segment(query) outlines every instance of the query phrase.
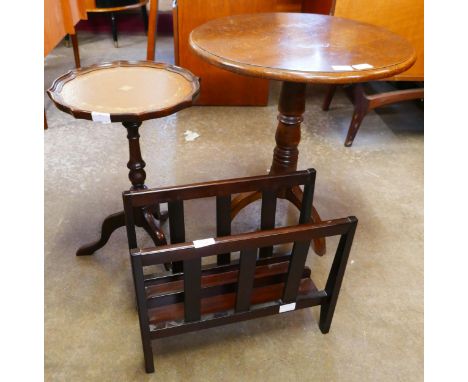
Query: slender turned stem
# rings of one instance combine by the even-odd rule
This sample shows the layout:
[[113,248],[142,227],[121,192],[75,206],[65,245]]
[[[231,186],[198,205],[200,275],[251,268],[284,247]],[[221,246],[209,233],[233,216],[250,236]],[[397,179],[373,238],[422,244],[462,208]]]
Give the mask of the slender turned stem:
[[277,118],[279,122],[277,128],[275,137],[276,143],[273,156],[273,162],[271,167],[270,174],[278,174],[291,172],[297,170],[298,154],[298,146],[301,136],[301,132],[300,127],[303,120],[303,114],[305,110],[305,96],[306,84],[302,83],[287,82],[283,82],[280,95],[279,105],[278,109],[279,113]]
[[126,128],[128,133],[127,136],[129,143],[129,149],[130,157],[127,166],[129,169],[129,179],[132,184],[132,190],[139,189],[145,189],[146,187],[144,183],[146,178],[146,172],[143,170],[146,164],[142,158],[141,153],[139,141],[140,136],[138,130],[141,125],[141,122],[123,122],[124,127]]
[[[137,190],[146,189],[145,183],[146,175],[144,170],[145,164],[142,158],[139,141],[140,136],[138,132],[141,122],[123,122],[124,127],[127,129],[127,136],[129,143],[129,148],[130,158],[127,164],[129,170],[129,178],[132,184],[131,190]],[[144,228],[151,236],[156,246],[167,244],[163,233],[159,228],[154,220],[155,216],[162,221],[166,217],[159,210],[159,205],[140,209],[135,213],[136,225]],[[77,251],[77,256],[91,255],[97,250],[103,247],[108,241],[113,232],[120,227],[125,226],[125,216],[123,210],[121,212],[108,216],[102,224],[101,235],[97,241],[83,246]]]

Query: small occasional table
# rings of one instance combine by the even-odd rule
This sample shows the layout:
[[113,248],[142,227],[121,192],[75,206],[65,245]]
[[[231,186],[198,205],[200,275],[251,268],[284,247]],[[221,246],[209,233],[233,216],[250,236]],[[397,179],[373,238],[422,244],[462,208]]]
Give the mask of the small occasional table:
[[[237,15],[209,21],[193,30],[189,39],[190,45],[194,52],[215,66],[244,75],[283,81],[279,103],[278,124],[275,137],[276,141],[270,173],[277,174],[295,171],[297,167],[301,132],[300,128],[305,110],[305,99],[306,83],[335,84],[346,84],[386,78],[404,71],[416,61],[415,51],[407,40],[383,28],[342,18],[322,15],[294,13],[268,13],[261,14]],[[235,216],[241,209],[261,197],[258,192],[234,198],[231,210],[231,218]],[[300,208],[303,192],[297,187],[286,191],[281,196]],[[321,256],[325,251],[325,240],[321,239],[314,242],[314,251]],[[320,221],[320,217],[314,207],[312,219],[316,222]]]
[[[149,61],[119,61],[91,66],[87,68],[72,70],[56,79],[48,91],[48,95],[59,109],[79,119],[85,119],[107,123],[120,121],[126,129],[130,156],[128,164],[131,189],[146,189],[145,181],[146,175],[144,170],[145,164],[141,154],[138,129],[145,120],[167,116],[192,105],[199,92],[199,79],[187,70],[171,65]],[[165,220],[157,205],[149,209],[141,209],[136,212],[137,225],[145,229],[157,245],[165,244],[166,240],[157,220]],[[103,222],[100,239],[93,243],[83,246],[77,251],[77,255],[90,255],[106,244],[113,231],[125,225],[125,212],[121,211],[107,217]]]

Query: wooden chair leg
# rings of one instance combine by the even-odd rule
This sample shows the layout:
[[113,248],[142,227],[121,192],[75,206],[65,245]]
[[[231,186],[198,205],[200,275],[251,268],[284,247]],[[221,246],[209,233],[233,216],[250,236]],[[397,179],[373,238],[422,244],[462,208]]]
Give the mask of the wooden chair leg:
[[74,34],[70,34],[72,44],[73,48],[74,57],[75,63],[75,67],[77,68],[81,68],[79,50],[78,41],[76,33]]
[[365,92],[362,84],[357,84],[345,87],[346,93],[353,103],[354,105],[354,112],[345,142],[345,147],[350,147],[357,133],[364,118],[369,111],[379,107],[398,102],[423,98],[424,96],[424,89],[420,88],[386,92],[372,95],[367,95]]
[[347,135],[345,141],[344,146],[349,147],[351,147],[353,143],[355,137],[367,112],[367,110],[360,110],[360,109],[356,107],[354,111],[353,115]]
[[[158,0],[150,0],[150,7],[147,37],[147,54],[146,59],[154,62],[155,56],[155,46],[157,27],[158,4]],[[176,55],[176,65],[178,61],[177,58],[177,50],[174,50]],[[177,35],[174,31],[174,41],[176,41]]]
[[351,147],[353,143],[355,137],[359,129],[364,118],[369,110],[369,102],[364,91],[362,84],[357,84],[344,88],[348,96],[352,101],[354,105],[354,111],[353,115],[344,145],[346,147]]
[[332,100],[336,91],[337,87],[337,85],[329,85],[322,107],[322,110],[327,111],[328,111]]
[[44,130],[48,129],[47,119],[45,109],[44,110]]

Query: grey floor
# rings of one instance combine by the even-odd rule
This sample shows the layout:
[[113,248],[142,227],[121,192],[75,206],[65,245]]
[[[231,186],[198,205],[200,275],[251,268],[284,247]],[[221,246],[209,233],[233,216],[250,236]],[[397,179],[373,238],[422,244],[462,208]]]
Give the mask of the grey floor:
[[[353,107],[339,91],[329,112],[320,111],[325,88],[309,86],[300,147],[299,169],[314,167],[317,171],[316,206],[324,219],[356,215],[360,220],[347,272],[330,333],[324,336],[318,329],[318,307],[165,339],[154,342],[156,374],[145,374],[124,228],[116,231],[106,246],[91,257],[77,258],[74,253],[80,245],[96,239],[102,218],[122,209],[121,192],[129,187],[126,164],[128,160],[126,132],[120,124],[103,125],[73,118],[57,110],[45,96],[45,106],[49,127],[45,133],[45,376],[47,381],[265,381],[421,381],[423,377],[423,112],[420,105],[410,102],[383,108],[367,116],[352,148],[345,148],[343,144]],[[271,163],[277,112],[278,83],[272,83],[268,107],[194,107],[165,118],[145,122],[141,129],[141,142],[149,186],[164,186],[266,173]],[[120,48],[115,49],[110,36],[81,33],[79,37],[82,66],[117,59],[145,59],[147,39],[142,35],[120,35]],[[214,226],[212,204],[202,200],[187,207],[189,240],[210,236]],[[73,67],[73,51],[60,44],[45,60],[45,87],[49,86],[54,78]],[[327,255],[321,258],[309,253],[308,264],[317,283],[323,284],[337,241],[329,239]],[[233,225],[236,231],[255,229],[258,225],[259,205],[255,204],[244,210]],[[162,37],[157,42],[157,61],[173,62],[172,38]],[[277,224],[287,224],[297,218],[296,210],[281,201]],[[201,137],[191,142],[184,141],[185,130],[196,131]],[[149,239],[140,232],[140,245],[150,245]]]

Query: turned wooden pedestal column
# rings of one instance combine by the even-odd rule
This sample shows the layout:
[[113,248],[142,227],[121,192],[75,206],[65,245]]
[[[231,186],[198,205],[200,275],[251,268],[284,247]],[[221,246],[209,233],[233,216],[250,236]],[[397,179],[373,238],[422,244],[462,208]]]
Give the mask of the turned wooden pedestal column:
[[[270,174],[280,174],[296,170],[298,161],[301,124],[305,107],[305,89],[307,83],[336,84],[345,84],[389,77],[406,70],[414,63],[416,58],[414,49],[405,39],[385,29],[368,24],[346,19],[314,14],[288,13],[259,13],[238,15],[212,20],[194,29],[190,34],[189,43],[195,53],[213,65],[243,75],[283,81],[279,105],[278,125],[276,133],[276,142]],[[260,198],[260,194],[252,193],[234,198],[231,216],[234,217],[243,207]],[[303,192],[298,188],[285,190],[279,197],[285,198],[300,208]],[[315,240],[314,250],[319,254],[323,254],[325,250],[324,240]],[[314,208],[312,216],[313,222],[319,222],[320,218]],[[308,163],[306,167],[313,167],[313,163]]]
[[300,127],[303,120],[303,114],[305,110],[305,96],[306,84],[302,83],[287,82],[283,82],[280,95],[278,111],[278,124],[275,136],[276,144],[273,155],[273,160],[270,172],[272,174],[278,174],[295,171],[297,166],[299,152],[298,147],[301,137],[301,131]]
[[[297,166],[299,153],[298,147],[301,137],[301,124],[303,121],[303,114],[305,110],[305,99],[306,83],[283,82],[280,96],[279,105],[278,124],[275,136],[276,146],[274,150],[272,166],[271,165],[270,174],[278,174],[295,171],[297,170]],[[298,186],[290,189],[285,190],[283,197],[291,202],[300,210],[302,205],[302,191]],[[325,239],[323,238],[313,240],[314,251],[319,255],[323,255],[326,252]],[[317,223],[321,221],[320,217],[314,206],[312,209],[312,221]]]
[[123,124],[126,129],[128,133],[127,138],[129,142],[129,148],[130,158],[127,165],[130,171],[128,176],[130,181],[132,185],[131,189],[134,190],[145,189],[146,187],[144,183],[146,178],[146,173],[144,169],[146,165],[141,155],[141,151],[139,141],[140,136],[138,130],[141,125],[141,122],[124,122]]
[[[303,120],[303,114],[305,110],[305,97],[306,83],[289,82],[285,81],[282,85],[279,102],[278,112],[278,124],[275,136],[276,144],[273,153],[273,159],[270,171],[271,175],[283,174],[296,171],[297,167],[299,152],[298,147],[301,136],[301,124]],[[231,217],[233,218],[246,206],[262,197],[261,193],[255,192],[240,195],[233,199]],[[302,205],[302,190],[298,187],[286,189],[277,196],[288,200],[292,203],[300,210]],[[320,255],[324,254],[326,250],[325,239],[320,238],[313,241],[313,246],[316,253]],[[315,208],[313,208],[312,217],[313,222],[321,222],[320,217]]]

